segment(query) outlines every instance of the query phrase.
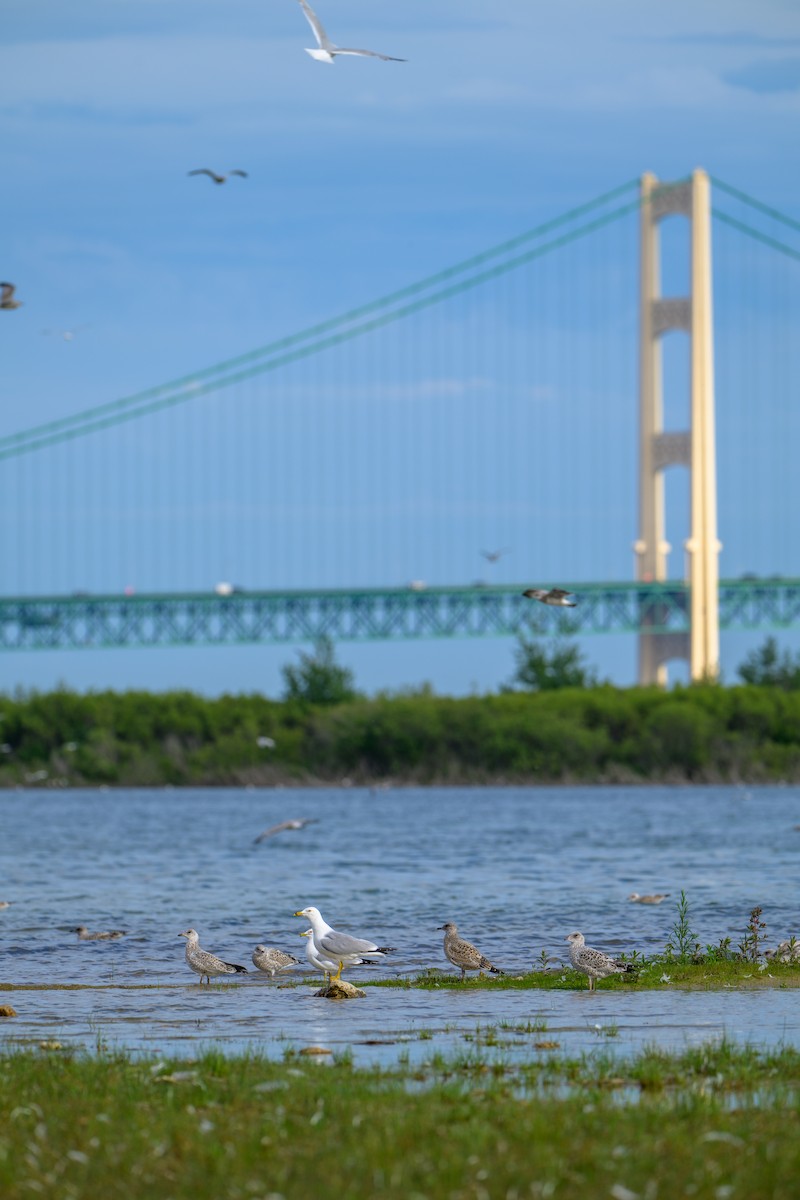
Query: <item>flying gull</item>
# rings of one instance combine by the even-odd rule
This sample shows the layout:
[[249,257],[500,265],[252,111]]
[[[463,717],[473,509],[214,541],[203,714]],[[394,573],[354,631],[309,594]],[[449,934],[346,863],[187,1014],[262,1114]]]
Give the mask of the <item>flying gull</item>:
[[576,602],[570,598],[575,594],[560,588],[545,589],[541,588],[531,588],[524,591],[522,595],[528,598],[533,599],[550,606],[555,606],[576,607]]
[[342,55],[375,57],[385,61],[408,61],[403,59],[378,53],[370,50],[338,47],[331,42],[316,14],[306,0],[298,0],[312,29],[318,45],[317,49],[306,48],[306,52],[317,61],[333,64],[336,55]]
[[210,985],[211,975],[215,976],[240,973],[248,973],[246,968],[240,965],[229,963],[200,948],[199,943],[199,934],[191,928],[177,935],[187,939],[185,950],[185,956],[188,966],[196,973],[200,975],[201,985],[204,977]]
[[22,306],[23,302],[18,300],[14,299],[15,285],[8,282],[0,282],[0,309],[5,310],[11,310],[16,309]]
[[470,943],[459,936],[456,923],[448,922],[437,928],[444,931],[444,952],[449,961],[461,969],[461,981],[464,982],[466,970],[486,970],[499,975],[505,974],[501,969],[497,968]]
[[283,971],[294,965],[299,964],[299,960],[292,955],[275,948],[269,948],[260,943],[255,948],[252,955],[252,962],[259,970],[270,975],[273,980],[276,973]]
[[78,935],[78,939],[86,941],[115,940],[125,936],[127,931],[118,930],[90,932],[86,926],[81,925],[71,930]]
[[604,978],[613,974],[623,974],[634,969],[632,964],[613,959],[604,953],[586,946],[583,934],[576,931],[567,936],[565,940],[570,943],[569,952],[570,960],[574,969],[588,976],[589,982],[589,990],[595,990],[595,980]]
[[664,899],[668,898],[669,894],[651,894],[641,895],[637,892],[633,892],[628,897],[629,901],[643,904],[656,905],[661,903]]
[[505,554],[511,552],[506,548],[494,551],[481,550],[481,554],[490,563],[496,563]]
[[42,329],[42,336],[56,336],[61,338],[66,342],[71,342],[75,337],[76,333],[83,329],[90,328],[85,324],[75,326],[71,329]]
[[217,173],[207,168],[191,170],[187,174],[190,176],[203,175],[207,175],[212,179],[214,183],[219,185],[225,183],[229,176],[238,176],[244,178],[248,177],[247,172],[238,169],[230,171],[227,175]]
[[371,958],[382,957],[395,949],[391,947],[381,947],[369,940],[354,937],[337,931],[327,924],[316,907],[310,906],[293,914],[307,918],[312,925],[312,938],[316,952],[322,958],[338,963],[338,971],[333,978],[338,981],[345,964],[353,966],[361,963],[365,954]]
[[318,818],[302,818],[287,820],[277,824],[265,830],[254,839],[254,845],[283,831],[292,830],[298,830],[303,828],[310,823],[318,823]]

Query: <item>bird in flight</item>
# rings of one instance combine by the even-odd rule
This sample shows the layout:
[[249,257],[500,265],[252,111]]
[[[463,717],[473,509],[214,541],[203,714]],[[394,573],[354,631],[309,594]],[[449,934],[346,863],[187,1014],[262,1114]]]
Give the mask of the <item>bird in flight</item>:
[[90,327],[84,324],[76,326],[72,329],[46,329],[42,330],[42,336],[56,336],[61,338],[67,342],[71,342],[79,331]]
[[238,176],[244,178],[248,177],[247,172],[238,169],[232,170],[226,175],[217,173],[207,168],[193,170],[187,173],[189,176],[204,175],[208,175],[214,183],[219,185],[225,183],[229,176]]
[[331,42],[316,14],[306,0],[298,0],[312,29],[318,45],[317,49],[306,48],[306,52],[317,61],[333,64],[336,55],[362,56],[375,57],[385,61],[408,61],[406,60],[364,49],[342,48]]
[[575,607],[577,602],[570,598],[575,594],[560,588],[545,589],[539,588],[530,588],[523,592],[522,595],[531,599],[537,600],[546,605],[555,606]]
[[14,299],[15,285],[8,282],[0,282],[0,309],[5,310],[11,310],[16,309],[22,306],[23,302],[18,300]]
[[272,826],[265,830],[254,839],[254,845],[283,831],[290,830],[298,830],[303,828],[308,824],[315,823],[319,820],[315,818],[302,818],[298,819],[290,819]]
[[488,562],[493,563],[497,562],[505,554],[511,552],[506,548],[493,551],[482,550],[481,554]]

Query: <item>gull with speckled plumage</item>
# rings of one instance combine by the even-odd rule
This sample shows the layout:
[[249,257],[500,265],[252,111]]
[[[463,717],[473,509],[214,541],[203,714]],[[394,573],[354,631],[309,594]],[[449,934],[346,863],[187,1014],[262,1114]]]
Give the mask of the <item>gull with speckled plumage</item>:
[[461,979],[463,983],[467,970],[488,971],[495,974],[502,975],[503,971],[496,967],[469,942],[458,936],[458,929],[456,923],[448,922],[437,928],[444,931],[444,952],[449,961],[461,970]]
[[588,977],[590,991],[595,990],[595,981],[613,974],[623,974],[634,969],[632,964],[612,958],[603,952],[586,946],[584,935],[576,930],[564,939],[569,943],[569,956],[573,968]]
[[185,957],[187,963],[191,970],[200,975],[200,984],[204,977],[209,985],[211,976],[216,976],[243,973],[248,973],[247,968],[237,964],[229,963],[202,949],[199,945],[199,936],[196,930],[191,928],[177,935],[186,938]]

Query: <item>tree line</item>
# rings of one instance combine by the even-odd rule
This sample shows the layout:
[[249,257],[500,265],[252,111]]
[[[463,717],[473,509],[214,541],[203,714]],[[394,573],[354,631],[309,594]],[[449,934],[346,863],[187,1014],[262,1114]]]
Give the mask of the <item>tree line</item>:
[[326,642],[284,669],[284,693],[279,700],[256,694],[207,698],[188,692],[103,691],[80,694],[68,690],[0,696],[0,786],[92,786],[229,785],[330,782],[469,783],[800,781],[800,672],[768,646],[746,664],[752,681],[732,688],[709,683],[671,689],[623,688],[587,680],[554,686],[552,655],[539,686],[521,683],[518,676],[530,667],[530,657],[518,659],[516,683],[497,694],[456,698],[436,695],[430,688],[366,697],[357,692],[350,672],[336,663],[332,646]]

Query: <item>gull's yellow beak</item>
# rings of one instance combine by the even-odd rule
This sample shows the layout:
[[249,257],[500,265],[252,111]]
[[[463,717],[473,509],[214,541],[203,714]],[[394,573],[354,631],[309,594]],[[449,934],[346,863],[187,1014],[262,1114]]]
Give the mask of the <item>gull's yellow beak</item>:
[[298,911],[293,914],[293,915],[297,916],[301,916],[305,915],[302,911]]
[[[309,935],[308,931],[305,931],[298,935],[301,936],[299,937],[305,938],[309,936]],[[294,914],[297,915],[299,914]]]

